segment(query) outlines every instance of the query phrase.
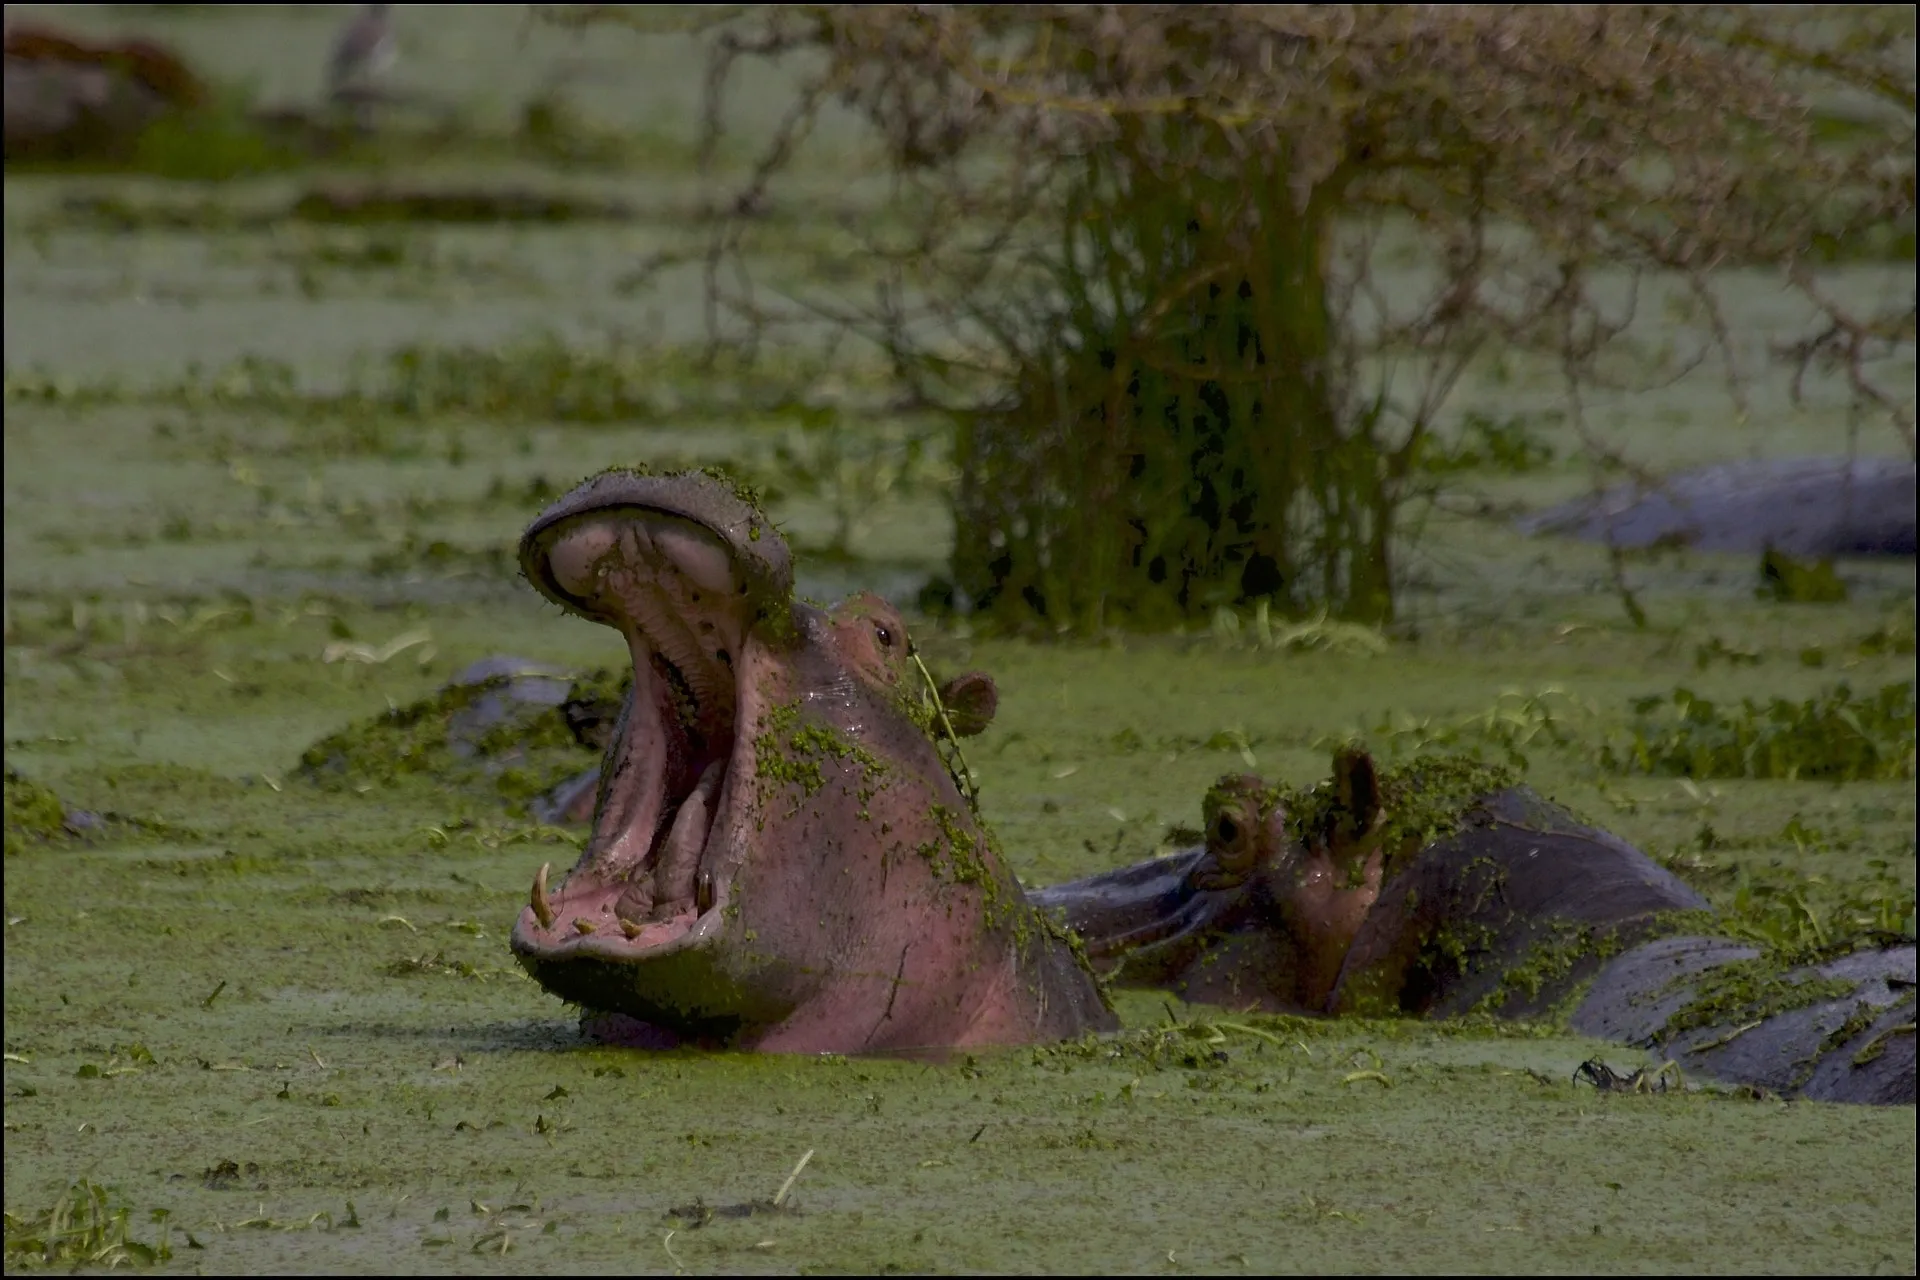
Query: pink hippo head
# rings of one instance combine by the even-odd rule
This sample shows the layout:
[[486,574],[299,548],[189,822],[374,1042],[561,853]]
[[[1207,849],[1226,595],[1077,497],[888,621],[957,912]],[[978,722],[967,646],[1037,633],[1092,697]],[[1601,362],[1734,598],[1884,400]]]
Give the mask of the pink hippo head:
[[617,629],[627,641],[635,679],[603,764],[590,841],[562,884],[542,869],[512,934],[511,948],[541,986],[586,1010],[590,1028],[651,1043],[696,1043],[775,1051],[894,1052],[1052,1040],[1114,1025],[1098,986],[1060,927],[1031,907],[945,763],[936,743],[941,731],[976,732],[992,714],[992,683],[974,675],[948,685],[946,700],[931,696],[898,614],[878,596],[859,596],[830,612],[794,600],[789,548],[747,493],[710,474],[611,471],[590,479],[542,513],[523,536],[520,563],[535,588],[570,612]]

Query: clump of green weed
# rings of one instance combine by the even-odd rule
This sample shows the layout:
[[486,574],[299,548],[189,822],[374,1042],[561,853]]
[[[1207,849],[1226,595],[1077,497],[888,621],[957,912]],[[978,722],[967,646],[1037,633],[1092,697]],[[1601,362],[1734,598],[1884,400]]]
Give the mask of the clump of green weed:
[[[1565,747],[1573,741],[1569,723],[1592,716],[1594,709],[1555,685],[1530,693],[1512,689],[1502,691],[1486,709],[1463,716],[1416,718],[1405,713],[1384,716],[1368,732],[1352,735],[1391,755],[1404,758],[1437,751],[1480,759],[1496,758],[1515,770],[1528,768],[1526,750],[1537,746]],[[1334,746],[1344,739],[1323,737],[1315,746]]]
[[4,853],[12,856],[30,847],[58,839],[67,834],[65,808],[51,790],[8,767],[5,771],[4,790]]
[[[1457,831],[1464,817],[1488,797],[1519,785],[1517,773],[1505,767],[1487,763],[1470,754],[1429,754],[1378,771],[1376,798],[1385,822],[1379,838],[1390,862],[1383,875],[1389,877],[1416,851]],[[1337,780],[1302,789],[1274,788],[1268,801],[1283,806],[1291,838],[1305,846],[1324,846],[1342,807],[1350,801]],[[1202,811],[1214,802],[1215,792],[1210,791]]]
[[304,151],[260,126],[245,94],[227,94],[190,112],[168,114],[144,129],[133,150],[129,167],[138,172],[184,181],[224,181],[243,176],[279,172],[308,163],[310,158]]
[[161,1227],[158,1238],[150,1245],[134,1238],[131,1231],[132,1208],[124,1204],[110,1204],[107,1189],[83,1177],[74,1183],[47,1209],[29,1216],[5,1212],[5,1258],[8,1269],[60,1266],[76,1269],[151,1265],[170,1260],[173,1256],[166,1210],[153,1210],[150,1219]]
[[1697,670],[1705,670],[1718,661],[1736,667],[1759,665],[1763,660],[1763,654],[1759,651],[1736,643],[1730,644],[1717,635],[1695,647],[1694,664]]
[[1781,880],[1750,872],[1720,910],[1721,928],[1727,935],[1760,945],[1779,960],[1804,963],[1826,956],[1915,936],[1915,893],[1893,875],[1889,861],[1876,859],[1869,863],[1871,876],[1836,882],[1819,875]]
[[1915,681],[1891,682],[1871,694],[1856,695],[1846,681],[1801,702],[1775,698],[1764,704],[1744,698],[1737,707],[1712,702],[1683,687],[1634,701],[1635,720],[1624,745],[1606,744],[1599,753],[1602,766],[1611,770],[1693,778],[1773,778],[1839,781],[1911,779],[1915,761]]
[[[1529,474],[1552,464],[1556,456],[1554,448],[1539,438],[1532,419],[1518,415],[1499,420],[1477,412],[1468,412],[1463,419],[1458,438],[1449,445],[1432,436],[1423,437],[1414,454],[1414,468],[1431,474],[1442,475],[1468,471],[1488,471],[1512,474]],[[1546,421],[1558,420],[1558,413],[1543,415]]]
[[1857,651],[1864,656],[1915,654],[1916,650],[1916,633],[1914,616],[1910,609],[1902,615],[1892,618],[1864,636],[1856,644]]
[[1214,641],[1228,648],[1248,647],[1268,651],[1324,651],[1364,655],[1385,653],[1389,641],[1377,627],[1331,618],[1324,608],[1311,617],[1295,623],[1275,625],[1268,600],[1263,599],[1256,603],[1245,621],[1231,606],[1220,605],[1213,614],[1211,629]]
[[1845,601],[1849,596],[1846,585],[1836,572],[1831,560],[1800,561],[1770,548],[1762,557],[1760,585],[1756,589],[1757,597],[1789,602],[1828,603]]

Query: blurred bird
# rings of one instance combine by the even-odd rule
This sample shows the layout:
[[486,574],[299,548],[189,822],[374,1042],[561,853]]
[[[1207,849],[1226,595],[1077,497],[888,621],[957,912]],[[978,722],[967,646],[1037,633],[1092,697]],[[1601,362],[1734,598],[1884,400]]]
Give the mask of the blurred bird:
[[370,96],[371,82],[391,67],[396,55],[396,45],[391,22],[392,4],[366,4],[341,31],[333,46],[327,73],[327,88],[330,99],[337,102]]

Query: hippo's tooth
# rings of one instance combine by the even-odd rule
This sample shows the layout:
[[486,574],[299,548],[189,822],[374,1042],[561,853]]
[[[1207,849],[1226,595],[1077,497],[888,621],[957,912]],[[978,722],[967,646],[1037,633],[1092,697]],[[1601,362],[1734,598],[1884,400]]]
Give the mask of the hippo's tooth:
[[595,927],[593,923],[583,918],[575,918],[572,923],[574,929],[578,934],[589,935],[595,933]]
[[550,863],[543,863],[533,881],[530,904],[542,928],[551,928],[555,917],[547,895],[547,882],[550,871]]
[[713,880],[710,872],[702,871],[697,878],[696,885],[695,904],[696,912],[703,915],[712,909],[715,899]]
[[669,904],[675,912],[695,897],[695,870],[708,833],[711,812],[724,772],[723,762],[715,761],[707,765],[694,789],[681,804],[659,855],[655,875],[655,896],[657,902]]
[[624,937],[629,940],[637,938],[642,931],[643,926],[625,918],[617,918],[617,922]]

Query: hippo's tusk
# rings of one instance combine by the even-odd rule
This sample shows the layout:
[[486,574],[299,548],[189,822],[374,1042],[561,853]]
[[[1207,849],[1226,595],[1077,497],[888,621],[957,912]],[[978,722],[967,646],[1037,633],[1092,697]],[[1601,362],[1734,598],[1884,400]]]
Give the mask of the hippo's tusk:
[[659,855],[654,878],[654,898],[676,912],[697,897],[696,868],[709,831],[712,811],[725,772],[723,761],[714,761],[705,768],[694,790],[681,804]]
[[547,895],[547,881],[550,870],[550,863],[543,863],[534,878],[531,894],[531,907],[542,928],[551,928],[555,917]]

